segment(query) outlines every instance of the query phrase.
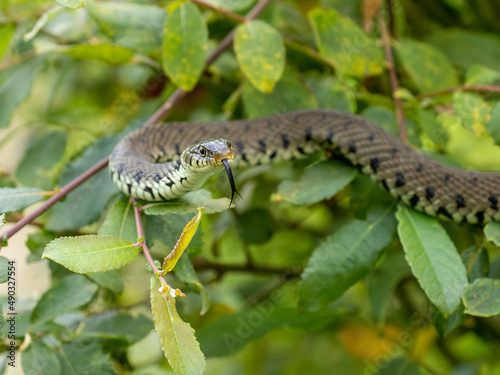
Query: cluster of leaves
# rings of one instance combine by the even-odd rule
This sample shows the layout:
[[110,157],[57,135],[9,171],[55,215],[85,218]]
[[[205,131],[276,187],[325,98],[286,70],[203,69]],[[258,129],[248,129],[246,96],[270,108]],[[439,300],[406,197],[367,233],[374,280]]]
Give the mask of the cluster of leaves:
[[[333,367],[344,373],[440,373],[483,374],[499,372],[500,302],[500,225],[488,224],[484,230],[429,218],[401,205],[348,165],[319,156],[305,160],[236,171],[237,184],[244,198],[228,211],[228,183],[214,177],[203,190],[187,195],[183,200],[157,204],[140,203],[145,236],[139,240],[134,209],[128,198],[118,194],[106,171],[97,173],[37,220],[37,231],[28,236],[29,262],[46,262],[51,270],[52,287],[37,300],[18,298],[16,335],[22,342],[22,366],[25,374],[108,373],[181,373],[233,374],[245,366],[251,372],[330,372]],[[500,55],[500,39],[491,32],[499,29],[491,18],[500,3],[444,0],[429,2],[354,0],[270,1],[259,20],[238,23],[255,0],[155,1],[117,2],[72,0],[26,2],[9,1],[0,7],[0,111],[1,147],[21,141],[20,132],[29,134],[29,143],[17,167],[5,166],[0,177],[0,225],[20,218],[24,208],[43,200],[107,156],[124,134],[140,126],[177,87],[193,92],[172,111],[171,119],[208,120],[257,117],[301,109],[330,108],[357,113],[394,133],[398,118],[393,96],[401,99],[409,141],[440,162],[475,169],[498,170],[500,131]],[[143,240],[156,260],[166,257],[199,206],[204,206],[206,215],[185,253],[165,279],[188,295],[176,304],[159,294],[160,280],[135,265]],[[386,19],[395,37],[391,44],[401,88],[393,94],[376,16]],[[205,58],[234,27],[234,45],[204,71]],[[158,338],[150,334],[154,324],[167,360],[158,354]],[[310,349],[303,351],[302,340],[308,340]]]

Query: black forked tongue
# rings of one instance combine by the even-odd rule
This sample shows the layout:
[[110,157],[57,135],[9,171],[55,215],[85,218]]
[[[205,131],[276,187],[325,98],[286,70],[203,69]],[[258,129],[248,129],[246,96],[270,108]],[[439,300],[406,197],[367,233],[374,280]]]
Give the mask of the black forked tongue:
[[222,159],[221,161],[225,168],[227,173],[232,192],[231,198],[229,206],[229,209],[233,201],[234,195],[235,193],[242,198],[238,191],[236,189],[234,179],[232,172],[230,168],[229,161],[226,159]]

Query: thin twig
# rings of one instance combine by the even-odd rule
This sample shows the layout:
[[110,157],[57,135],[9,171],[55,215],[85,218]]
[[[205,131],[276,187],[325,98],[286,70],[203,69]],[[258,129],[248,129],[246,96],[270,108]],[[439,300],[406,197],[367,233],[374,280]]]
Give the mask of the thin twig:
[[387,0],[386,2],[388,19],[389,21],[389,29],[390,35],[396,35],[396,30],[394,14],[394,8],[395,4],[394,4],[393,0]]
[[141,242],[141,246],[144,254],[148,262],[152,269],[155,274],[159,274],[159,270],[155,264],[151,256],[145,240],[144,232],[142,224],[141,213],[139,207],[135,198],[130,198],[133,206],[135,218],[136,223],[137,235]]
[[[30,223],[64,197],[70,192],[94,175],[102,169],[105,168],[108,163],[108,157],[107,157],[98,163],[63,187],[46,201],[42,205],[19,221],[12,227],[0,236],[0,240],[9,239],[22,228]],[[0,247],[1,249],[1,242]]]
[[[160,271],[157,267],[153,260],[146,243],[144,232],[142,224],[141,213],[140,209],[137,205],[137,202],[135,198],[130,198],[133,205],[134,210],[134,214],[136,223],[137,235],[141,242],[140,243],[143,253],[155,276],[157,276],[163,286],[168,285],[165,280]],[[162,294],[165,299],[166,299],[166,295]]]
[[[1,247],[1,241],[9,239],[22,228],[27,225],[47,210],[66,195],[99,171],[107,166],[109,158],[107,157],[76,178],[68,184],[61,188],[59,192],[55,194],[30,214],[25,217],[4,233],[0,234],[0,249]],[[143,126],[147,126],[156,123],[166,115],[177,101],[184,96],[186,92],[180,88],[175,91],[159,109],[155,112]],[[231,44],[234,34],[234,29],[223,40],[210,56],[206,59],[206,67],[210,64]],[[262,0],[248,13],[245,19],[250,20],[258,16],[268,4],[272,0]]]
[[222,7],[200,0],[191,0],[192,2],[197,4],[201,6],[215,11],[218,13],[222,14],[227,17],[241,23],[246,22],[245,18]]
[[407,141],[405,122],[401,99],[395,96],[399,88],[399,85],[396,73],[393,56],[391,48],[390,36],[385,22],[381,17],[379,21],[381,30],[384,52],[389,71],[390,77],[391,88],[393,99],[395,104],[400,132],[400,137],[403,141]]
[[500,93],[500,86],[491,84],[477,84],[469,85],[465,84],[463,85],[457,86],[436,91],[429,93],[423,93],[418,95],[417,98],[422,99],[420,98],[432,97],[449,94],[453,93],[456,91],[462,91],[483,92],[481,91],[488,92],[493,92]]

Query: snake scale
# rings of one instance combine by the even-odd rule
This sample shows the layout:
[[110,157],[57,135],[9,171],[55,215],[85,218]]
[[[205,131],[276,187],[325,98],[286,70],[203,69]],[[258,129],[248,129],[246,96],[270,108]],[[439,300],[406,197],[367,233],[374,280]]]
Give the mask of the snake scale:
[[120,141],[110,157],[109,167],[114,182],[121,191],[134,197],[151,201],[159,201],[175,198],[189,191],[199,188],[209,177],[225,168],[230,173],[228,162],[233,160],[240,164],[255,165],[298,158],[327,149],[335,149],[394,196],[412,207],[429,215],[449,218],[455,221],[479,224],[490,221],[500,221],[499,201],[500,193],[500,173],[461,170],[440,164],[415,150],[396,137],[358,115],[332,110],[306,110],[256,119],[209,123],[193,122],[173,122],[143,128],[133,132]]

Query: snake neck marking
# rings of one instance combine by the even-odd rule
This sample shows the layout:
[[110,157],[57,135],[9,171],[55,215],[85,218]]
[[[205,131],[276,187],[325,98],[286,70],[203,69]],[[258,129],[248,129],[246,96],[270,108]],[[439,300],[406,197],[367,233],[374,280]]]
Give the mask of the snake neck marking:
[[[468,171],[457,169],[440,164],[416,151],[396,137],[357,115],[333,110],[306,110],[257,119],[207,123],[175,122],[140,129],[128,135],[117,145],[110,158],[109,166],[113,180],[121,191],[136,198],[155,201],[175,198],[202,185],[208,177],[206,173],[186,167],[182,160],[182,151],[198,147],[201,140],[219,137],[230,139],[235,150],[234,160],[239,164],[255,165],[298,158],[327,149],[337,149],[341,154],[393,195],[405,203],[429,215],[449,218],[457,222],[468,222],[474,224],[500,220],[499,202],[500,196],[500,173]],[[220,165],[214,169],[223,170],[224,166]]]

